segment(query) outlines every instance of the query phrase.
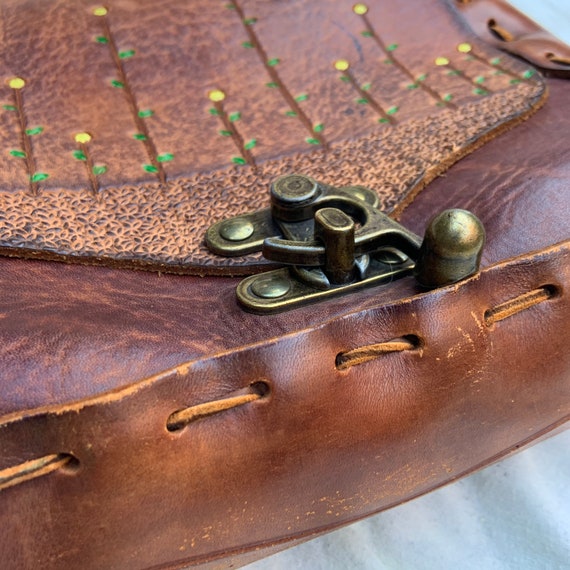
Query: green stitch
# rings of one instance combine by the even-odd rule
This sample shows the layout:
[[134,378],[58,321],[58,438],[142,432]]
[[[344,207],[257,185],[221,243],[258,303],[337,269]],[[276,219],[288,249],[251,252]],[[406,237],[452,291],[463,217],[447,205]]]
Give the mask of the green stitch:
[[398,44],[394,43],[390,45],[385,49],[390,52],[394,51],[398,48]]
[[416,89],[420,86],[417,83],[407,84],[406,88],[410,90]]
[[474,81],[475,83],[480,84],[484,83],[485,79],[485,77],[481,76],[479,76],[474,79]]
[[347,82],[350,82],[350,78],[348,76],[343,75],[339,76],[339,78],[341,81]]
[[296,117],[297,115],[298,114],[294,111],[290,110],[284,112],[285,115],[291,117]]
[[266,87],[271,88],[278,88],[279,86],[279,84],[275,82],[268,82],[270,83],[266,83]]
[[521,80],[519,79],[511,79],[510,82],[510,84],[517,84],[521,82]]
[[244,158],[240,157],[232,157],[232,162],[236,164],[242,165],[246,164],[246,160]]
[[253,149],[256,145],[257,144],[257,140],[256,139],[252,139],[244,145],[244,149],[246,150],[250,150]]
[[249,41],[245,41],[244,43],[243,41],[241,45],[245,48],[253,48],[255,47],[253,43]]
[[422,74],[416,78],[417,83],[418,82],[422,82],[426,80],[428,76],[428,74]]
[[95,39],[96,43],[107,44],[109,43],[109,39],[104,36],[97,36]]
[[267,65],[273,67],[279,64],[280,63],[280,59],[278,58],[273,58],[267,61]]
[[147,136],[141,133],[135,133],[134,135],[133,133],[133,138],[137,140],[143,141],[147,140]]
[[320,123],[318,124],[316,124],[313,128],[313,130],[315,133],[319,133],[323,131],[324,129],[324,124]]
[[393,64],[393,60],[390,58],[388,58],[382,61],[384,62],[382,63],[386,64],[391,65]]
[[120,88],[124,88],[124,84],[121,82],[115,79],[114,79],[110,81],[110,82],[113,87]]
[[364,98],[358,98],[357,100],[356,98],[356,103],[361,104],[367,104],[369,103],[368,99]]
[[455,69],[447,72],[447,75],[450,76],[457,76],[462,75],[462,72],[459,70],[455,70]]
[[306,142],[312,145],[317,145],[321,144],[319,140],[315,138],[309,137],[305,139]]
[[120,51],[118,54],[119,58],[122,59],[127,59],[133,57],[135,54],[135,50],[133,49],[128,49],[130,50]]
[[237,111],[239,112],[235,112],[229,115],[228,119],[230,122],[234,122],[240,120],[241,118],[241,112]]
[[308,100],[309,97],[308,94],[304,93],[295,97],[295,101],[298,102],[302,102]]
[[228,137],[233,135],[232,131],[226,130],[219,130],[218,132],[221,136]]
[[15,157],[20,158],[26,158],[27,154],[23,151],[14,149],[15,150],[10,150],[9,154]]
[[371,86],[371,83],[368,82],[368,83],[363,84],[361,87],[362,90],[366,91],[370,90]]
[[145,109],[147,110],[142,110],[138,111],[138,116],[141,118],[146,118],[150,117],[154,115],[154,111],[150,109]]
[[164,153],[163,154],[159,154],[156,158],[158,162],[168,162],[173,160],[174,158],[174,154],[170,153]]
[[100,175],[101,175],[107,172],[107,166],[103,165],[94,165],[92,169],[93,174],[97,176]]
[[243,23],[246,25],[252,25],[256,23],[257,22],[257,18],[253,17],[251,18],[247,18],[243,20]]
[[501,62],[501,58],[497,57],[490,60],[490,64],[495,66],[500,64]]
[[42,133],[44,129],[42,126],[38,126],[30,129],[26,129],[25,133],[29,136],[33,136]]
[[475,88],[473,92],[478,95],[487,95],[488,93],[485,89],[481,88]]
[[522,75],[524,79],[529,79],[534,76],[535,72],[534,70],[529,70],[531,69],[524,71],[523,75]]
[[214,108],[209,108],[208,112],[212,115],[216,116],[220,116],[221,114],[218,109]]
[[39,182],[45,180],[49,177],[49,174],[40,172],[33,174],[30,178],[31,182]]
[[399,109],[397,106],[393,106],[388,109],[387,109],[386,113],[390,115],[392,115],[396,113]]
[[143,165],[142,166],[143,170],[150,173],[156,173],[158,172],[158,168],[155,166],[151,164],[145,164]]
[[4,110],[11,111],[17,111],[17,107],[13,105],[12,105],[7,104],[2,106]]
[[76,150],[72,153],[75,159],[82,161],[86,161],[87,159],[87,157],[85,153],[81,150]]
[[389,120],[383,117],[377,120],[379,121],[377,122],[382,123],[389,123]]
[[451,101],[453,99],[453,95],[448,93],[443,96],[443,100],[447,102]]
[[372,37],[373,35],[369,30],[365,30],[361,32],[361,35],[364,37]]

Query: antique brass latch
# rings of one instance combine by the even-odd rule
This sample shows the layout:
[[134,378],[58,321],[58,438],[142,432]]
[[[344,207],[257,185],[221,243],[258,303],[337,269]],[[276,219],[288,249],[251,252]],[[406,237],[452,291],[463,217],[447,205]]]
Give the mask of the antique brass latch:
[[337,188],[317,182],[307,176],[292,174],[277,179],[271,186],[271,208],[220,221],[211,226],[206,233],[206,245],[215,253],[226,256],[237,256],[261,250],[265,258],[289,266],[244,278],[237,287],[237,299],[246,309],[256,312],[275,312],[375,284],[391,281],[414,272],[421,286],[432,288],[464,279],[478,270],[485,234],[482,225],[474,215],[463,210],[447,210],[432,220],[423,240],[378,210],[378,199],[374,192],[362,186]]

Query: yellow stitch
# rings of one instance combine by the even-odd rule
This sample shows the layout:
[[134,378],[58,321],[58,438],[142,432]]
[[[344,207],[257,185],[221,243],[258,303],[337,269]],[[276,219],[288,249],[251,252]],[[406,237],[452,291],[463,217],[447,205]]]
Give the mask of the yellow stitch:
[[220,102],[224,100],[225,98],[225,94],[222,90],[216,89],[208,92],[208,96],[211,101],[216,102]]
[[334,66],[336,70],[341,71],[346,71],[349,69],[350,65],[348,61],[343,59],[342,59],[335,61]]
[[22,78],[17,77],[10,79],[8,82],[9,87],[13,89],[21,89],[25,86],[25,82]]
[[92,138],[90,134],[86,132],[80,132],[82,133],[77,133],[74,138],[76,142],[81,144],[85,144],[91,141]]
[[472,48],[472,46],[468,43],[462,43],[457,46],[457,50],[462,53],[467,53],[471,52]]
[[106,7],[101,6],[94,9],[93,10],[93,15],[98,16],[103,16],[107,15],[108,11]]
[[363,15],[367,13],[368,11],[368,6],[362,3],[358,3],[353,6],[353,12],[358,15]]
[[435,64],[438,66],[444,66],[449,65],[450,61],[445,57],[437,57],[435,60]]

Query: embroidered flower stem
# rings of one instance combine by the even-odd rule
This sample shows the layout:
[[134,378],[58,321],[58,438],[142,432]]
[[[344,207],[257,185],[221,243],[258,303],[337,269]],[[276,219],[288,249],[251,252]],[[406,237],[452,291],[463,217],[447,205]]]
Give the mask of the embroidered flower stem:
[[314,124],[299,104],[299,101],[304,101],[309,97],[305,94],[295,97],[289,90],[281,79],[276,67],[280,62],[278,58],[269,58],[258,36],[253,27],[256,21],[256,18],[246,18],[243,10],[237,0],[230,0],[227,6],[236,12],[241,21],[248,38],[248,42],[243,43],[244,47],[254,48],[258,55],[271,81],[266,86],[277,88],[290,109],[289,115],[296,117],[303,125],[309,133],[309,137],[304,140],[310,144],[319,144],[326,148],[328,145],[322,133],[322,125],[320,129],[315,129]]
[[105,173],[108,168],[104,165],[98,165],[94,164],[88,145],[92,138],[90,134],[85,132],[75,134],[74,139],[78,145],[78,148],[73,153],[74,158],[83,162],[85,166],[88,179],[90,183],[93,194],[97,197],[100,187],[98,176]]
[[100,18],[103,34],[96,39],[99,43],[108,45],[117,73],[117,79],[110,83],[115,87],[123,89],[128,103],[137,132],[135,138],[144,144],[150,163],[142,166],[144,170],[151,173],[155,173],[162,184],[166,184],[166,175],[162,163],[173,158],[172,154],[159,155],[146,123],[145,118],[151,117],[154,113],[151,109],[141,110],[138,105],[136,97],[124,69],[123,60],[128,59],[135,55],[135,50],[119,51],[112,33],[108,18],[108,10],[103,7],[93,9],[93,14]]
[[365,26],[365,30],[362,33],[363,37],[371,37],[381,51],[382,51],[386,58],[385,62],[392,65],[411,80],[410,89],[417,88],[421,89],[439,104],[452,108],[457,108],[450,100],[433,89],[426,84],[424,75],[417,77],[399,60],[394,53],[398,46],[394,44],[387,46],[380,36],[376,31],[367,15],[368,10],[368,6],[361,3],[353,5],[353,12],[360,16]]
[[397,123],[396,119],[392,115],[399,109],[395,106],[385,110],[384,107],[368,92],[369,85],[360,86],[350,69],[350,65],[348,61],[344,60],[337,60],[334,64],[335,70],[342,72],[341,79],[346,82],[350,83],[359,96],[356,102],[363,104],[368,104],[377,112],[380,117],[379,122],[384,123],[388,123],[393,125]]
[[31,139],[32,136],[38,135],[43,132],[43,127],[28,128],[24,107],[22,91],[26,84],[24,80],[18,77],[15,77],[8,80],[8,85],[12,91],[14,105],[4,105],[4,109],[16,112],[18,123],[20,130],[20,140],[22,149],[14,149],[10,151],[11,155],[24,160],[28,174],[30,191],[33,196],[37,196],[39,192],[39,183],[49,177],[48,173],[36,172],[36,166]]
[[448,69],[448,75],[456,76],[472,85],[474,88],[474,93],[478,95],[487,95],[492,93],[491,89],[482,86],[485,79],[482,75],[475,78],[471,77],[461,70],[454,66],[448,58],[444,57],[439,57],[435,59],[435,64],[440,67],[444,67]]
[[224,107],[225,93],[221,90],[217,89],[209,92],[208,96],[213,105],[210,111],[211,114],[219,117],[223,125],[224,129],[218,132],[222,136],[226,136],[231,137],[241,156],[231,158],[233,163],[240,164],[249,164],[255,171],[256,167],[255,159],[251,151],[255,147],[257,143],[256,139],[252,139],[246,143],[235,124],[241,117],[241,113],[237,112],[228,114]]

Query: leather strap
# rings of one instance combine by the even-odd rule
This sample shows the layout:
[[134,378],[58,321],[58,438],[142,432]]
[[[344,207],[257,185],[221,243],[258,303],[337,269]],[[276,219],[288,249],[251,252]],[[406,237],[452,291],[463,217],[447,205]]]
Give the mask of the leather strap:
[[[20,564],[29,545],[42,554],[42,568],[169,567],[202,563],[235,550],[309,536],[391,506],[453,480],[500,457],[570,418],[569,355],[564,334],[570,308],[570,246],[568,242],[491,267],[461,284],[348,315],[304,331],[215,356],[187,362],[116,391],[86,401],[4,416],[0,421],[1,477],[13,479],[0,493],[3,556]],[[386,353],[339,371],[335,365],[338,354],[403,337],[413,343],[412,349]],[[66,464],[31,478],[28,462],[52,456]],[[168,427],[171,414],[186,409],[203,410],[209,404],[210,412],[194,414],[193,421]],[[26,480],[18,484],[17,469],[24,463]],[[74,527],[66,542],[57,539]]]

